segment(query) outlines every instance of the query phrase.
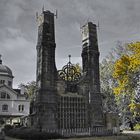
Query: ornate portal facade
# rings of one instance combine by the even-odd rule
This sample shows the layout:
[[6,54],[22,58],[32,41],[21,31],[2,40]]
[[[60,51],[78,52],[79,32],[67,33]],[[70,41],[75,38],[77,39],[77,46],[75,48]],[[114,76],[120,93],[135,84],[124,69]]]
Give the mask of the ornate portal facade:
[[37,16],[38,24],[38,40],[36,50],[37,48],[37,75],[36,73],[37,90],[34,104],[33,108],[31,125],[41,131],[54,132],[58,132],[63,135],[70,135],[68,136],[86,134],[90,135],[94,135],[96,131],[101,131],[105,130],[105,121],[103,113],[102,104],[102,99],[100,91],[99,65],[99,53],[97,40],[97,36],[96,25],[91,22],[89,22],[81,28],[82,34],[82,54],[81,52],[82,60],[82,72],[78,71],[76,67],[69,61],[68,64],[63,67],[62,70],[57,71],[55,63],[55,51],[56,45],[55,41],[54,14],[49,11],[43,11],[41,15]]

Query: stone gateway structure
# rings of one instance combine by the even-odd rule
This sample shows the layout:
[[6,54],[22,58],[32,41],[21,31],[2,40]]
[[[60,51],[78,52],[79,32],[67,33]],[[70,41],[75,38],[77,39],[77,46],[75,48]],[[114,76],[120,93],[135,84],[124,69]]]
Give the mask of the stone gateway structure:
[[63,68],[62,70],[57,71],[55,63],[55,53],[56,45],[55,41],[54,14],[49,11],[42,11],[42,15],[37,16],[38,24],[38,40],[36,50],[37,48],[37,72],[36,76],[37,88],[33,110],[31,116],[31,125],[41,131],[52,132],[56,132],[66,136],[81,135],[94,135],[103,134],[107,132],[105,125],[105,118],[103,114],[102,103],[102,99],[100,91],[99,65],[99,53],[97,40],[97,36],[96,25],[91,22],[89,22],[81,28],[82,32],[82,68],[82,72],[78,71],[76,67],[70,61]]

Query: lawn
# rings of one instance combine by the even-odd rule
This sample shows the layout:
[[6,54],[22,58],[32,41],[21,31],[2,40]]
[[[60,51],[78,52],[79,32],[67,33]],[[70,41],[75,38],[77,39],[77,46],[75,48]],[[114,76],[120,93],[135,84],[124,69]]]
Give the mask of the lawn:
[[[86,137],[82,138],[84,137],[78,138],[74,138],[60,139],[56,139],[59,140],[140,140],[140,133],[138,130],[138,133],[133,133],[135,132],[131,133],[133,132],[129,133],[124,133],[120,135],[116,136],[111,136],[97,137]],[[8,137],[7,136],[5,140],[20,140],[22,139],[17,139]]]
[[[92,137],[78,138],[70,138],[66,140],[140,140],[140,137],[136,136],[131,135],[133,136],[127,136],[129,135],[125,136],[127,135],[123,135],[119,136],[113,136],[99,137]],[[61,139],[60,139],[58,140],[63,140]]]

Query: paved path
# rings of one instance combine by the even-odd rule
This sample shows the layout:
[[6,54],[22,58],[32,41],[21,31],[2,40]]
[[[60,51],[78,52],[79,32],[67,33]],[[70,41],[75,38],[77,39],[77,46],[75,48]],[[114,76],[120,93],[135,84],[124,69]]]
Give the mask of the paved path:
[[123,134],[129,134],[140,135],[140,131],[123,131]]
[[126,135],[131,136],[135,136],[139,138],[140,138],[140,131],[123,131],[123,134]]

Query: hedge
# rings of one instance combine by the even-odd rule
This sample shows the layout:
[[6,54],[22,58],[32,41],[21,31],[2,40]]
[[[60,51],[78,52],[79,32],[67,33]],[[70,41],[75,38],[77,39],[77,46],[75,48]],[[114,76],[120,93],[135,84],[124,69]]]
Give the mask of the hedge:
[[40,132],[34,129],[24,128],[26,129],[15,128],[13,129],[12,129],[6,132],[6,135],[12,137],[21,139],[32,140],[40,140],[55,139],[62,138],[62,136],[60,134],[56,133],[50,133],[44,132]]

